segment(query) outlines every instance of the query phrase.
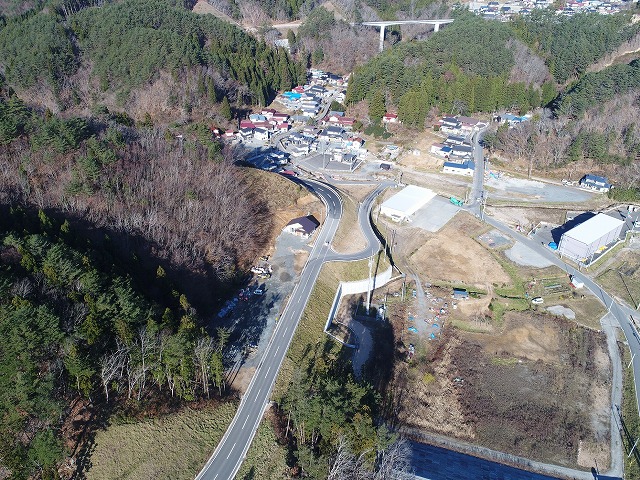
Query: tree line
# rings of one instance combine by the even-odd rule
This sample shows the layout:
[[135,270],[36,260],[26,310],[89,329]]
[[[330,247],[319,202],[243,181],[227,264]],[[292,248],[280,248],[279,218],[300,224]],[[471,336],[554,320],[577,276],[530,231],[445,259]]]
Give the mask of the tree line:
[[222,352],[228,337],[227,331],[220,331],[215,340],[199,327],[200,321],[185,295],[171,288],[161,270],[145,282],[158,284],[171,293],[151,298],[143,294],[129,271],[121,269],[123,264],[103,249],[95,249],[68,220],[58,220],[44,212],[4,205],[0,238],[0,409],[0,455],[13,478],[26,478],[36,473],[43,478],[56,478],[56,467],[65,454],[60,427],[69,411],[69,405],[78,395],[97,402],[143,401],[161,391],[186,400],[210,396],[212,387],[221,392],[224,387]]
[[411,478],[410,449],[407,444],[389,431],[382,421],[380,393],[367,381],[356,381],[351,372],[351,364],[346,359],[346,353],[335,355],[329,339],[324,340],[330,344],[317,343],[315,347],[308,346],[310,351],[295,370],[286,392],[278,401],[280,415],[296,464],[301,470],[301,477],[325,478],[337,480],[358,479],[388,479],[407,480]]

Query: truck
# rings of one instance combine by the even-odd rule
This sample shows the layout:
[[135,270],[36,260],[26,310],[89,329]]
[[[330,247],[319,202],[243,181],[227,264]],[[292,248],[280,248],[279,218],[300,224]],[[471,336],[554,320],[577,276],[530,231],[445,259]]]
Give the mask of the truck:
[[464,205],[464,202],[460,200],[455,197],[451,196],[453,197],[450,197],[450,202],[455,205],[461,207]]

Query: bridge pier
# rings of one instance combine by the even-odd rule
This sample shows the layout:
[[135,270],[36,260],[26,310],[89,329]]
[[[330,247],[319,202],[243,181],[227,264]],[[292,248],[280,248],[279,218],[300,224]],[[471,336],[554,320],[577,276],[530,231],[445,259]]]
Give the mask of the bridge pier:
[[380,29],[379,46],[379,52],[382,52],[384,47],[385,29],[386,26],[384,25],[380,25]]
[[435,23],[434,26],[434,32],[438,32],[439,31],[440,23]]

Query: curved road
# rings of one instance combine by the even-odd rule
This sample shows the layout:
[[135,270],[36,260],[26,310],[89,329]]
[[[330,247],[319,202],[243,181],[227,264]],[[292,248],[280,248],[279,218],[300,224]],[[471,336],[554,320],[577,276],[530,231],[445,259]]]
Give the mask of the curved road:
[[323,264],[331,260],[355,260],[372,255],[379,249],[380,244],[368,220],[374,198],[390,184],[382,184],[370,194],[360,207],[359,218],[363,231],[369,243],[368,247],[361,252],[351,255],[340,255],[333,251],[330,246],[342,215],[342,202],[340,196],[334,188],[329,185],[317,181],[296,179],[290,179],[303,185],[313,193],[320,197],[327,209],[327,215],[306,264],[265,350],[261,361],[241,401],[235,416],[214,452],[195,480],[232,480],[239,469],[256,432],[261,420],[282,363]]

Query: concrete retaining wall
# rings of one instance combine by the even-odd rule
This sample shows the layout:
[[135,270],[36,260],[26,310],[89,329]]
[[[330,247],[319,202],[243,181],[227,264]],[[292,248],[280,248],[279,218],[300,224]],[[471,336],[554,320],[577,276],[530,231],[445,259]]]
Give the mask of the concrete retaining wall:
[[[340,304],[341,300],[344,296],[367,292],[369,289],[369,279],[347,282],[340,282],[325,325],[325,333],[331,324]],[[390,266],[387,270],[377,275],[373,279],[373,284],[372,289],[378,288],[388,283],[392,278],[393,268]]]

